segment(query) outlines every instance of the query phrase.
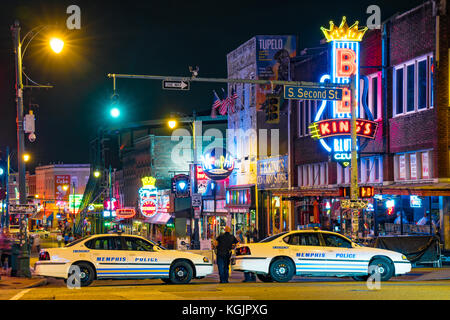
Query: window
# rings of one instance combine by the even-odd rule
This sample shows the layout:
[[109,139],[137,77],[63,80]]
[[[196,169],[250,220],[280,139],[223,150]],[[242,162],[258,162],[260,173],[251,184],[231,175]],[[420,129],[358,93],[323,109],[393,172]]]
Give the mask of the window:
[[153,245],[150,243],[144,240],[139,238],[129,237],[124,237],[125,245],[125,250],[136,251],[153,251]]
[[407,65],[406,73],[407,71],[406,77],[407,75],[406,82],[407,85],[406,90],[406,112],[410,112],[414,111],[415,103],[415,65],[413,64],[408,66]]
[[120,250],[121,248],[120,237],[99,237],[86,242],[85,245],[87,247],[94,250]]
[[303,105],[304,105],[303,101],[299,101],[298,104],[298,133],[299,137],[302,137],[304,135],[303,124],[303,118],[304,120],[303,113]]
[[322,185],[326,185],[328,182],[328,176],[327,178],[328,170],[328,164],[325,162],[321,163],[302,165],[297,167],[298,173],[298,186],[309,186],[313,185],[315,186]]
[[372,179],[370,179],[371,173],[371,163],[370,159],[366,159],[365,163],[366,169],[365,167],[366,171],[366,182],[368,182]]
[[427,106],[426,102],[427,100],[427,61],[423,60],[418,63],[418,109],[425,109]]
[[378,157],[377,156],[374,160],[374,179],[375,181],[379,181],[380,179],[380,171],[379,164],[380,162]]
[[291,245],[312,246],[320,246],[320,242],[318,236],[318,234],[314,233],[296,233],[284,238],[283,240],[287,243]]
[[394,95],[393,99],[394,105],[393,112],[393,116],[403,115],[403,114],[425,110],[433,107],[433,58],[431,54],[429,54],[406,62],[395,67],[393,85],[394,83]]
[[417,151],[400,154],[396,154],[394,157],[394,180],[412,180],[427,179],[432,178],[431,174],[432,168],[431,151]]
[[403,113],[403,68],[399,68],[401,69],[397,69],[395,73],[396,77],[395,86],[396,107],[396,114],[400,114]]
[[330,247],[353,248],[352,247],[352,243],[348,240],[342,237],[336,235],[324,233],[322,233],[325,243],[325,246]]

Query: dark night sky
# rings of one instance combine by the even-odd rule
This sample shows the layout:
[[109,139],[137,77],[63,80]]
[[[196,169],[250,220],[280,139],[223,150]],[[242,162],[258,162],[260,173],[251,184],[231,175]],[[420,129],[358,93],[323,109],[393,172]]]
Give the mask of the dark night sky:
[[[358,1],[244,1],[136,1],[66,1],[62,0],[22,1],[0,0],[0,147],[8,146],[16,149],[16,109],[14,99],[14,67],[13,44],[9,27],[17,17],[22,24],[22,37],[31,28],[40,24],[57,23],[64,27],[67,18],[66,9],[71,3],[81,7],[81,30],[71,31],[65,30],[68,40],[64,52],[57,56],[51,53],[44,47],[44,38],[38,36],[28,50],[24,61],[25,71],[34,81],[54,84],[54,89],[28,91],[24,103],[25,111],[31,102],[40,105],[35,111],[37,140],[33,143],[26,142],[26,148],[34,157],[28,168],[53,162],[78,163],[87,163],[89,159],[88,143],[94,136],[99,125],[108,125],[107,107],[112,91],[112,80],[107,78],[108,73],[150,74],[157,75],[190,76],[188,66],[199,65],[201,77],[226,77],[226,54],[255,35],[276,34],[294,34],[298,36],[300,49],[317,46],[322,36],[320,26],[327,26],[331,19],[338,25],[345,14],[349,23],[359,20],[361,25],[366,25],[366,8],[372,4],[380,5],[383,20],[398,12],[406,11],[424,2],[411,0],[382,1],[378,0]],[[150,80],[118,80],[118,91],[122,105],[122,122],[156,119],[165,116],[171,111],[190,113],[194,110],[210,110],[212,102],[212,89],[219,89],[224,86],[201,83],[193,83],[189,92],[162,91],[160,81]]]

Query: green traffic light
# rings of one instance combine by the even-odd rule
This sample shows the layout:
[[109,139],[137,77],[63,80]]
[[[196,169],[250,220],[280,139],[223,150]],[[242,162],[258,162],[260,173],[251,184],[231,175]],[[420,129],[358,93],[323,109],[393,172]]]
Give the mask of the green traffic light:
[[110,111],[110,115],[114,118],[118,118],[120,115],[120,110],[116,107],[112,108]]

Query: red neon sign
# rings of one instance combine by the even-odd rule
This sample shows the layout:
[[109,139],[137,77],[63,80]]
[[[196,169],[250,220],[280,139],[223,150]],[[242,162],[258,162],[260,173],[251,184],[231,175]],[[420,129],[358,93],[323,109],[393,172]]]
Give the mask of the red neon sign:
[[[351,135],[351,119],[330,119],[317,122],[315,122],[316,127],[318,130],[317,134],[318,134],[320,139],[323,138],[342,135]],[[375,138],[377,128],[378,124],[373,121],[362,119],[356,119],[356,130],[357,136],[373,139]]]
[[121,208],[116,210],[116,215],[118,218],[122,218],[126,219],[127,218],[133,218],[131,217],[135,216],[136,212],[134,208]]
[[337,77],[349,77],[356,73],[357,69],[357,64],[356,60],[357,60],[356,54],[353,50],[344,48],[337,48],[336,51],[337,73]]

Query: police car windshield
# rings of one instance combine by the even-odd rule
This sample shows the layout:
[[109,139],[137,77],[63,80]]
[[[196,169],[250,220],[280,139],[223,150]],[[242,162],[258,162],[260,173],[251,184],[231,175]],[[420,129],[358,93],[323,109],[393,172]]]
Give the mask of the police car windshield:
[[70,247],[77,244],[82,241],[88,238],[89,237],[91,236],[85,236],[85,237],[78,239],[66,245],[65,247]]
[[286,234],[288,232],[282,232],[282,233],[271,236],[264,239],[258,242],[260,243],[264,243],[272,241]]

